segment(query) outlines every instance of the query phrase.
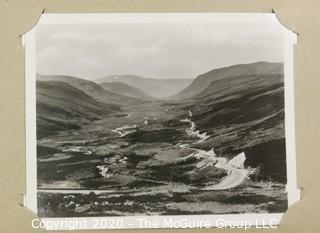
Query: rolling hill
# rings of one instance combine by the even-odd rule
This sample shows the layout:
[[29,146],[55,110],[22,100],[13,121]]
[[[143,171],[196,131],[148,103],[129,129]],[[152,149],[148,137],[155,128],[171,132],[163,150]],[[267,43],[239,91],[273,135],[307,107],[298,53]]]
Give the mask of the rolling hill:
[[112,93],[117,93],[122,95],[125,96],[137,99],[139,99],[147,101],[155,100],[155,98],[148,95],[139,89],[131,86],[124,83],[119,82],[115,82],[107,83],[109,82],[104,82],[100,84],[101,87],[108,91]]
[[142,91],[148,95],[158,99],[163,99],[173,95],[187,87],[192,81],[192,79],[158,79],[146,78],[138,76],[132,75],[109,75],[111,76],[104,77],[96,80],[97,83],[109,82],[121,82],[136,88]]
[[120,108],[112,104],[105,104],[97,101],[80,90],[64,82],[54,81],[37,81],[36,86],[36,92],[37,130],[37,137],[40,138],[51,135],[63,130],[78,129],[84,124],[97,120],[112,113],[120,110]]
[[241,76],[271,74],[279,74],[283,73],[283,64],[281,63],[257,62],[256,63],[235,65],[228,67],[217,69],[212,70],[206,73],[199,75],[188,87],[176,94],[169,98],[178,100],[191,98],[196,95],[201,93],[209,86],[211,82],[237,76]]
[[126,105],[135,104],[141,102],[140,100],[121,95],[109,92],[100,86],[96,83],[91,81],[82,79],[75,77],[70,76],[54,75],[45,75],[37,74],[37,80],[44,81],[58,81],[65,82],[78,89],[82,91],[96,100],[100,102],[111,104],[122,105]]

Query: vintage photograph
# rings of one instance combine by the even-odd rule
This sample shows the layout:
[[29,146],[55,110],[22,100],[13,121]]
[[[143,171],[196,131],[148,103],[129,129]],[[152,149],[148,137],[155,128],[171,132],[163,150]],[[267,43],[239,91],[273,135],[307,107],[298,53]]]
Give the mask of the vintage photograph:
[[250,20],[242,17],[216,18],[207,22],[203,20],[151,21],[114,21],[99,23],[62,23],[40,24],[35,29],[36,89],[36,164],[37,196],[37,215],[42,217],[153,216],[283,213],[288,209],[285,118],[284,57],[284,28],[275,20]]

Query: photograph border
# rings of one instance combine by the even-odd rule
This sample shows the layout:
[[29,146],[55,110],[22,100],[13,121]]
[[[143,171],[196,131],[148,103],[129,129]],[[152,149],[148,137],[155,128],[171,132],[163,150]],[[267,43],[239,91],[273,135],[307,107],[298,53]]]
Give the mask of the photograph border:
[[[36,66],[36,58],[35,45],[36,43],[35,32],[38,25],[48,24],[105,23],[127,23],[148,22],[152,23],[159,22],[209,22],[217,17],[221,17],[225,20],[235,20],[233,16],[242,17],[248,20],[271,20],[269,21],[280,23],[275,15],[271,13],[133,13],[104,13],[102,14],[42,14],[38,24],[28,32],[23,35],[23,44],[25,48],[25,74],[26,140],[26,185],[25,206],[36,214],[37,212],[37,192],[36,135]],[[288,208],[293,204],[300,199],[300,193],[297,184],[294,119],[294,89],[293,66],[293,47],[297,40],[296,34],[283,26],[284,38],[284,69],[285,103],[285,128],[286,150],[287,178]],[[261,225],[263,221],[267,221],[273,219],[278,219],[275,224],[279,224],[284,214],[249,214],[207,215],[153,216],[131,216],[121,217],[125,223],[121,228],[150,228],[139,225],[138,219],[144,218],[153,221],[157,221],[161,224],[157,228],[163,228],[164,219],[175,219],[173,220],[186,219],[193,222],[196,219],[204,221],[210,221],[210,227],[217,227],[217,219],[223,219],[229,221],[237,220],[250,221],[252,225],[256,224]],[[80,219],[86,219],[90,222],[86,228],[75,228],[78,229],[91,229],[96,219],[116,219],[120,217],[105,217],[97,218],[89,217]],[[71,220],[76,218],[40,218],[45,221],[52,221]],[[56,230],[63,230],[68,229],[63,226]]]

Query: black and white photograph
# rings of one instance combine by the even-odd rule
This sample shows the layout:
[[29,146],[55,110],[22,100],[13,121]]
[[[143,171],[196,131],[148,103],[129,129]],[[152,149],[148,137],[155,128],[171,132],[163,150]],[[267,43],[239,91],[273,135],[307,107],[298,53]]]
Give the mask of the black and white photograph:
[[36,208],[38,216],[44,218],[158,216],[273,214],[285,213],[288,208],[288,156],[295,156],[288,147],[289,141],[286,125],[291,113],[286,111],[287,101],[294,101],[286,96],[285,75],[286,60],[285,51],[285,30],[275,17],[260,16],[255,20],[248,14],[221,14],[221,17],[196,14],[185,21],[186,16],[159,14],[153,18],[151,14],[142,15],[139,20],[126,20],[124,15],[99,22],[92,20],[85,22],[63,21],[38,24],[34,29],[34,68],[33,73],[35,118],[34,126],[35,142],[34,167],[30,168],[34,173]]

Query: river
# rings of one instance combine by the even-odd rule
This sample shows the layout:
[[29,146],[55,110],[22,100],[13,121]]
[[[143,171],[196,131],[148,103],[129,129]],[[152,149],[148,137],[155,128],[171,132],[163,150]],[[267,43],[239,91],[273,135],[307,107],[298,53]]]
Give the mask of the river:
[[[214,148],[208,151],[192,147],[191,145],[178,143],[175,147],[186,148],[193,151],[192,153],[187,155],[183,159],[193,157],[198,160],[196,167],[202,169],[209,166],[214,166],[227,171],[227,175],[221,179],[219,183],[207,186],[203,188],[198,188],[193,186],[189,186],[190,189],[207,190],[225,190],[233,188],[243,183],[247,177],[249,172],[248,170],[244,168],[245,154],[241,153],[229,161],[223,157],[217,157],[214,151]],[[201,143],[211,137],[205,132],[200,132],[197,128],[195,123],[192,119],[192,112],[188,110],[188,118],[182,119],[181,122],[189,123],[191,125],[185,131],[187,135],[198,138],[193,144]],[[117,192],[117,190],[85,190],[75,189],[78,187],[70,187],[72,190],[57,188],[45,190],[40,188],[39,191],[57,193],[82,193],[84,194],[92,192],[97,193],[95,194],[110,192]],[[122,125],[121,127],[115,128],[111,131],[119,135],[120,138],[124,137],[129,134],[136,132],[140,128],[135,124],[133,125]],[[163,184],[163,188],[169,187],[172,192],[179,192],[186,189],[186,185],[173,182]],[[109,164],[107,163],[104,165],[97,165],[96,167],[101,175],[101,176],[106,177],[112,176],[112,172],[109,172]],[[126,157],[120,158],[118,162],[126,163]],[[152,190],[144,190],[147,192],[152,192]],[[174,184],[172,189],[171,184]]]

